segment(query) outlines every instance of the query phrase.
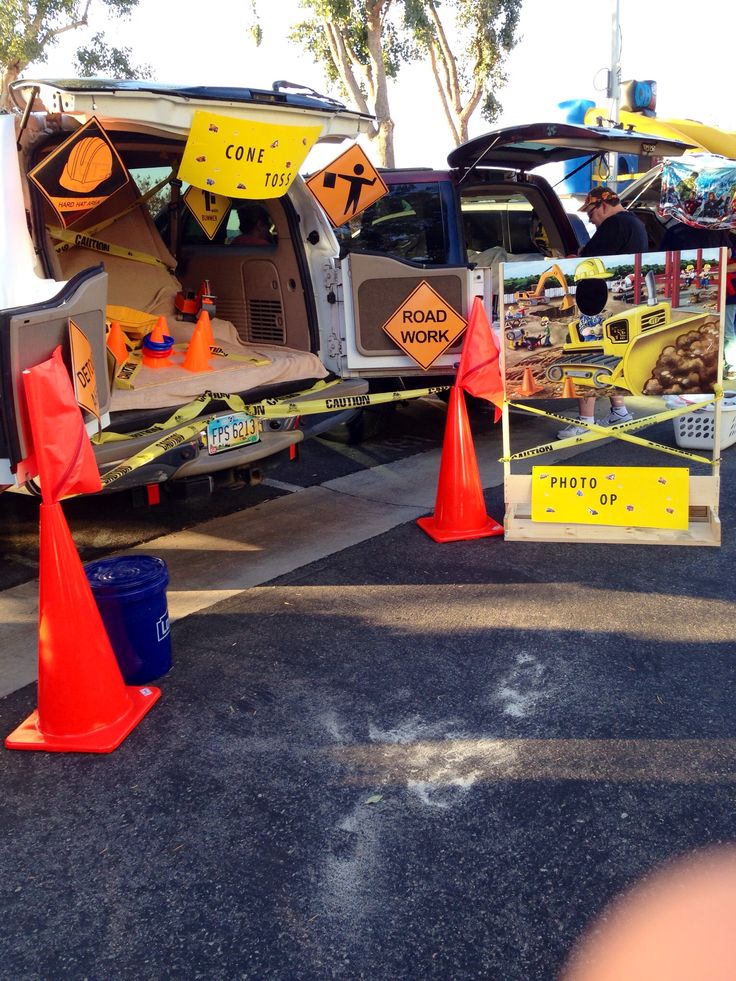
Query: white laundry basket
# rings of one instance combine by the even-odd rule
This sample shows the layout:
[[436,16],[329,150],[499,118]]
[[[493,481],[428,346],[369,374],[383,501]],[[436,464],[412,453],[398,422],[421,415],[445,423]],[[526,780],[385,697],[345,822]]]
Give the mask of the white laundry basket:
[[[715,403],[711,403],[702,408],[677,417],[673,421],[676,443],[683,448],[705,449],[714,447],[715,423]],[[723,449],[736,443],[736,392],[730,391],[724,393],[722,405],[720,448]],[[671,408],[676,404],[681,405],[684,400],[678,398],[676,402],[667,400]],[[696,402],[698,396],[688,396],[686,400]],[[712,397],[703,395],[703,399]]]

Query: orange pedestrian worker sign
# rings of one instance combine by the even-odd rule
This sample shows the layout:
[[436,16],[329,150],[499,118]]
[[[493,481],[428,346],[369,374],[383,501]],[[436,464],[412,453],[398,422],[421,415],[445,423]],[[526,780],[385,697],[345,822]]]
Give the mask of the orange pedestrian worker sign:
[[335,227],[342,225],[384,196],[388,190],[382,179],[358,144],[354,144],[330,164],[307,180],[308,187]]
[[382,327],[396,344],[418,364],[426,370],[450,347],[455,343],[467,326],[467,322],[426,281],[422,281]]

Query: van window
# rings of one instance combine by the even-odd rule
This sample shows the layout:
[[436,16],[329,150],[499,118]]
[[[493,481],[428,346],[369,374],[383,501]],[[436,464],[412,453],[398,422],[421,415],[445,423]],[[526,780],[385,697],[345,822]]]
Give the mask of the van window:
[[398,184],[390,188],[389,193],[350,222],[335,230],[341,245],[341,256],[355,250],[378,252],[412,262],[442,264],[447,262],[448,249],[446,221],[438,182],[417,184]]
[[542,219],[528,198],[517,191],[471,191],[462,196],[461,209],[467,249],[471,261],[492,249],[494,254],[501,249],[510,256],[531,257],[535,255],[551,255],[550,237]]

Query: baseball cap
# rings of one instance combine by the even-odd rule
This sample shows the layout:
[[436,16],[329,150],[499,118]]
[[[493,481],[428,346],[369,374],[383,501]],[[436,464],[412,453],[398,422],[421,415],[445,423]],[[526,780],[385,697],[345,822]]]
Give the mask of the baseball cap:
[[591,189],[587,195],[579,211],[589,213],[597,205],[604,202],[610,205],[615,205],[621,203],[618,195],[612,190],[605,186],[598,186]]

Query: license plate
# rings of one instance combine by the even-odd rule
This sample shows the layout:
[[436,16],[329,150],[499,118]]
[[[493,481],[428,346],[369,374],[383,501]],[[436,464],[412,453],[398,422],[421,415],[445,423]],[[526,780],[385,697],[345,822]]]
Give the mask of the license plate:
[[237,413],[226,416],[219,417],[208,422],[207,429],[208,454],[216,454],[243,445],[258,442],[260,438],[258,421],[253,417],[244,413]]

